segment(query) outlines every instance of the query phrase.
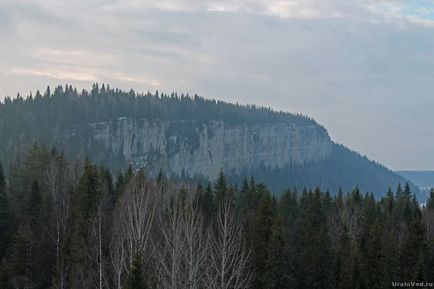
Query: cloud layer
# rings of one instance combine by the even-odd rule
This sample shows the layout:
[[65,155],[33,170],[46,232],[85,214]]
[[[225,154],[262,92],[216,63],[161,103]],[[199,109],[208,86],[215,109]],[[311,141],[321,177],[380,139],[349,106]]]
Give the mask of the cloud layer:
[[434,87],[434,2],[426,0],[411,1],[389,0],[222,0],[168,0],[154,1],[132,0],[92,0],[66,1],[50,0],[16,1],[0,0],[0,95],[26,94],[30,91],[65,82],[87,89],[93,81],[106,82],[125,89],[190,92],[234,102],[259,104],[281,109],[309,114],[327,127],[334,139],[362,152],[395,169],[434,169],[434,133],[432,108],[434,99],[431,95]]

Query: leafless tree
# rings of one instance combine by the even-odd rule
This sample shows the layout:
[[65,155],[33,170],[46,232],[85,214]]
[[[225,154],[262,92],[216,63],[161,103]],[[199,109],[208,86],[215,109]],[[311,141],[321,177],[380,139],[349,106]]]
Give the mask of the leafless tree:
[[209,253],[209,268],[207,272],[207,288],[216,289],[238,289],[249,288],[252,277],[252,273],[249,265],[250,261],[250,250],[248,250],[243,238],[242,226],[239,220],[233,215],[231,203],[229,199],[225,199],[219,207],[218,213],[213,234],[211,234],[211,241]]
[[139,174],[133,177],[126,186],[124,191],[117,204],[114,216],[112,238],[110,244],[110,253],[111,261],[115,275],[116,288],[120,289],[124,280],[132,265],[134,254],[134,250],[139,250],[145,261],[151,256],[150,249],[150,244],[151,232],[153,227],[157,204],[157,188],[154,182],[143,172],[139,172]]
[[165,195],[160,205],[162,209],[158,214],[159,234],[154,243],[154,250],[158,266],[158,288],[186,288],[193,289],[200,288],[204,282],[205,272],[205,264],[208,245],[208,238],[203,225],[203,219],[198,206],[193,199],[191,195],[179,193],[174,189]]
[[185,261],[185,271],[184,276],[186,280],[184,281],[185,287],[183,288],[194,289],[202,288],[206,271],[206,259],[209,246],[209,235],[208,230],[205,230],[204,225],[203,217],[199,209],[199,207],[194,200],[190,199],[184,208],[183,214],[184,216],[183,220],[184,230],[184,239],[183,254]]
[[112,237],[111,236],[110,248],[109,252],[114,274],[115,288],[118,289],[122,289],[122,284],[127,267],[127,257],[128,253],[127,236],[126,236],[122,221],[118,213],[115,213],[113,220]]
[[108,281],[106,277],[106,263],[104,251],[109,244],[105,240],[107,235],[108,237],[110,233],[109,222],[110,218],[107,209],[110,203],[110,199],[109,190],[107,184],[103,184],[103,189],[102,196],[99,202],[96,213],[93,217],[92,224],[91,223],[92,230],[92,234],[93,240],[91,241],[92,247],[90,251],[90,255],[95,257],[92,258],[94,261],[97,273],[96,282],[96,288],[101,289],[108,287]]
[[348,201],[348,197],[344,197],[341,201],[336,201],[335,211],[329,221],[329,226],[333,243],[337,243],[336,237],[342,235],[344,228],[346,228],[348,235],[352,241],[356,241],[361,233],[360,229],[361,215],[361,211],[360,207],[356,204],[352,204]]
[[158,266],[158,275],[157,280],[158,284],[158,288],[166,289],[178,289],[182,288],[182,284],[183,278],[182,273],[182,264],[183,258],[182,254],[183,238],[183,205],[176,193],[172,193],[167,198],[163,198],[163,201],[160,205],[160,210],[158,214],[159,236],[155,238],[154,245],[154,253]]
[[48,233],[55,244],[56,250],[56,278],[53,287],[60,289],[66,288],[67,270],[67,261],[63,252],[66,233],[68,229],[68,221],[70,214],[71,193],[73,188],[77,185],[83,165],[79,162],[67,163],[62,156],[56,155],[52,155],[45,176],[45,184],[49,191],[53,205],[53,226],[48,229]]

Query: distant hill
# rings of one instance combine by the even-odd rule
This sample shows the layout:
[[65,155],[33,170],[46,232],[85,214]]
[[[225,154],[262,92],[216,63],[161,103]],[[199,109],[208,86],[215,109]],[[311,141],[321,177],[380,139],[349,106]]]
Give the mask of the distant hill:
[[[348,149],[344,145],[333,143],[331,156],[318,162],[307,164],[301,167],[272,171],[263,170],[256,172],[258,180],[265,182],[275,191],[279,191],[287,187],[296,187],[300,189],[304,187],[311,188],[317,186],[328,190],[332,193],[337,192],[340,188],[345,192],[351,191],[356,185],[364,192],[373,192],[377,198],[383,196],[390,185],[394,191],[399,183],[403,184],[408,180],[388,169],[384,166]],[[417,186],[411,184],[413,190],[419,200],[425,200],[426,196],[422,194]],[[413,179],[407,179],[412,183]],[[233,182],[238,177],[234,177]]]
[[422,188],[425,187],[434,187],[434,171],[397,171],[397,173]]
[[434,171],[398,171],[397,173],[413,183],[418,186],[421,192],[422,197],[420,197],[421,201],[426,199],[431,188],[434,188]]
[[[35,142],[55,147],[71,157],[82,158],[88,157],[95,162],[105,164],[115,172],[124,169],[130,164],[137,168],[143,167],[155,174],[161,169],[170,177],[188,179],[197,178],[214,179],[221,169],[237,184],[245,177],[254,176],[278,193],[288,187],[309,188],[320,186],[334,193],[340,187],[347,192],[357,186],[363,191],[373,192],[378,197],[384,195],[389,186],[395,187],[406,181],[403,177],[343,146],[333,143],[326,129],[312,119],[304,115],[279,112],[267,108],[234,104],[187,95],[151,93],[138,94],[133,91],[126,92],[95,84],[90,92],[86,91],[79,92],[71,86],[59,86],[52,91],[48,88],[46,92],[26,97],[7,98],[0,105],[0,160],[7,164],[12,164],[15,158]],[[415,193],[420,194],[415,186]]]

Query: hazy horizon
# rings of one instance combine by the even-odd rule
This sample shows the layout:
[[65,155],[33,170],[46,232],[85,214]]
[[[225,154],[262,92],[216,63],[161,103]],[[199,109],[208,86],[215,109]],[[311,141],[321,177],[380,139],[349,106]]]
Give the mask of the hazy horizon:
[[254,104],[311,116],[326,128],[334,141],[341,143],[395,170],[434,170],[434,114],[430,111],[434,104],[434,99],[430,94],[434,87],[434,2],[429,0],[415,1],[388,0],[384,1],[295,0],[203,1],[186,0],[180,1],[103,1],[97,0],[66,3],[57,0],[15,1],[0,1],[0,68],[0,97],[21,95],[66,83],[89,90],[93,82],[106,83],[126,90],[132,88],[138,91],[182,92],[244,104]]

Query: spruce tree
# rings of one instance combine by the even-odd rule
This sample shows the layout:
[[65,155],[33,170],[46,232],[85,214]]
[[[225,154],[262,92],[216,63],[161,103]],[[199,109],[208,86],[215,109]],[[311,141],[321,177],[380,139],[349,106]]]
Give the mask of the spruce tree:
[[39,220],[40,208],[42,201],[42,197],[40,189],[39,182],[36,180],[34,180],[31,186],[29,199],[27,203],[26,209],[27,213],[30,218],[30,222],[37,223],[38,223]]
[[0,261],[1,261],[6,251],[8,240],[9,230],[9,221],[10,223],[9,210],[8,201],[6,193],[6,181],[5,176],[3,170],[2,164],[0,162]]
[[267,248],[267,258],[265,266],[265,278],[264,285],[269,289],[278,289],[293,288],[294,284],[294,279],[292,274],[293,264],[291,264],[292,259],[289,236],[289,225],[285,217],[285,213],[281,207],[273,221],[270,239]]
[[256,211],[253,229],[253,236],[251,237],[253,242],[253,248],[255,260],[255,267],[256,271],[254,284],[254,288],[261,289],[267,287],[266,280],[267,282],[266,275],[267,253],[266,247],[267,249],[269,241],[271,234],[271,229],[273,222],[272,202],[270,194],[268,191],[265,191],[262,196],[261,200]]
[[422,214],[422,213],[419,207],[416,207],[413,215],[407,220],[407,224],[408,232],[405,236],[404,243],[401,251],[400,258],[400,270],[399,274],[402,281],[410,280],[415,277],[420,276],[422,268],[423,263],[417,264],[421,254],[425,254],[426,244],[426,229]]
[[315,193],[305,191],[302,195],[300,202],[300,213],[297,226],[296,243],[296,253],[295,262],[297,285],[298,288],[332,288],[333,271],[331,249],[331,243],[328,230],[327,220],[322,200],[320,191],[316,189]]
[[[95,166],[88,162],[85,165],[84,172],[80,178],[78,186],[74,192],[72,198],[72,230],[68,233],[72,234],[68,237],[71,239],[69,251],[70,255],[68,257],[72,264],[71,269],[71,274],[74,276],[80,276],[81,272],[91,269],[84,267],[84,263],[89,267],[89,250],[91,250],[89,233],[92,217],[96,213],[99,202],[100,193],[99,190],[99,180],[96,166]],[[77,289],[80,288],[80,280],[77,278],[72,281],[71,288]]]
[[392,216],[392,213],[394,209],[395,205],[395,201],[394,194],[391,188],[390,186],[386,194],[386,211],[389,218]]
[[11,245],[11,250],[8,255],[9,269],[9,276],[13,278],[14,277],[26,278],[32,280],[32,266],[37,264],[33,264],[32,251],[32,235],[30,229],[28,225],[22,225],[19,229]]
[[222,201],[226,199],[225,198],[228,192],[228,189],[225,174],[224,176],[223,168],[220,172],[218,177],[214,184],[215,198],[217,206],[218,206],[224,202]]
[[336,270],[335,283],[336,288],[341,289],[357,289],[362,287],[360,276],[361,274],[359,258],[360,253],[356,245],[354,245],[349,235],[346,225],[343,229],[339,239],[335,253],[336,255],[336,262],[335,266]]
[[434,188],[431,188],[429,194],[427,201],[426,206],[428,210],[434,210]]
[[203,194],[203,196],[201,202],[201,210],[205,220],[205,224],[210,224],[211,220],[215,215],[217,210],[216,202],[215,201],[212,187],[210,183],[209,182]]
[[126,281],[123,287],[123,289],[143,289],[147,288],[145,287],[143,267],[142,258],[140,253],[136,251],[134,254],[132,265],[130,269],[130,271]]
[[236,200],[236,206],[239,211],[243,214],[245,215],[250,207],[251,200],[250,199],[250,193],[249,184],[246,178],[245,180],[244,178],[241,188],[238,192]]
[[369,230],[368,235],[363,241],[361,250],[362,252],[362,270],[363,276],[362,281],[364,285],[364,288],[380,289],[388,287],[390,283],[386,275],[385,260],[382,239],[383,228],[381,222],[378,220],[376,220]]

